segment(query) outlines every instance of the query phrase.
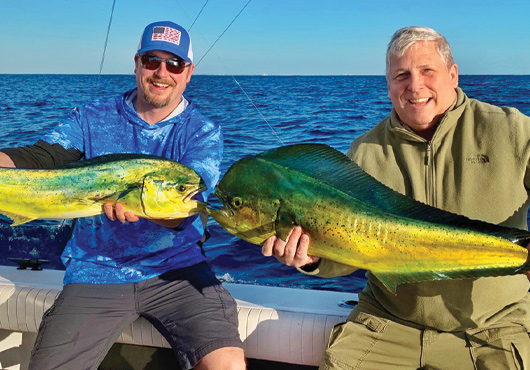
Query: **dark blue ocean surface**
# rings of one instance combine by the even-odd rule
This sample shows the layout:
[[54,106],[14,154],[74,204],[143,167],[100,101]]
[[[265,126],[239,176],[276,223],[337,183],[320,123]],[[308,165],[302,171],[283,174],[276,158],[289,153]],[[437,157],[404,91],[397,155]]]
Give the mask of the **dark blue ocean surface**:
[[[347,151],[352,140],[369,129],[390,113],[392,104],[387,96],[386,82],[383,76],[226,76],[194,76],[185,95],[195,102],[203,113],[223,126],[225,137],[225,154],[222,166],[223,174],[232,163],[243,157],[286,144],[306,142],[325,143],[343,152]],[[70,109],[97,98],[114,96],[135,86],[134,75],[0,75],[0,148],[31,144],[60,122]],[[212,236],[205,245],[205,252],[217,274],[224,281],[254,284],[359,292],[365,284],[364,271],[359,271],[349,276],[331,279],[324,279],[305,276],[271,258],[262,257],[260,246],[251,245],[228,234],[214,222],[210,220],[209,227]],[[15,265],[7,257],[35,257],[52,260],[44,268],[63,269],[59,256],[70,233],[70,221],[35,221],[12,229],[3,217],[0,221],[0,264]],[[460,85],[469,96],[497,105],[513,106],[530,116],[530,76],[460,76]]]

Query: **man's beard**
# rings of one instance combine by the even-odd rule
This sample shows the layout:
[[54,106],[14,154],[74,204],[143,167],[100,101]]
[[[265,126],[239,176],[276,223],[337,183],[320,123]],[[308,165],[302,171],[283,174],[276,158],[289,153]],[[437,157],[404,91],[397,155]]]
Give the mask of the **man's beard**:
[[[146,101],[153,106],[157,108],[161,108],[166,106],[170,103],[172,96],[170,93],[166,98],[162,99],[155,94],[148,93],[148,89],[144,88],[143,91],[143,95]],[[157,82],[166,84],[174,88],[175,86],[163,80],[149,78],[145,80],[145,86],[149,86],[151,82]]]
[[166,106],[170,103],[171,99],[171,95],[168,96],[164,99],[160,99],[159,97],[148,94],[144,90],[143,95],[146,101],[153,106],[157,108],[161,108]]

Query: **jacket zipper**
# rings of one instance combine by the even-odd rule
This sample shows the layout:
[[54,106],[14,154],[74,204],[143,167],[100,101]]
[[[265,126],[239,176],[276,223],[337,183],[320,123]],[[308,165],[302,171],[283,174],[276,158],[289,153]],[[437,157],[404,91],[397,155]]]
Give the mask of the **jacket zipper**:
[[428,140],[427,144],[425,160],[426,171],[425,172],[426,200],[428,205],[435,207],[436,206],[435,202],[434,191],[434,170],[433,151],[432,142]]

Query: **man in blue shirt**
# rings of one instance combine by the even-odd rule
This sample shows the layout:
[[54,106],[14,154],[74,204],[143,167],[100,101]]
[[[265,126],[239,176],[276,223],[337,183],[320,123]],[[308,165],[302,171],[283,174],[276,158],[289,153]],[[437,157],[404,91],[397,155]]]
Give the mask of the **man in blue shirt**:
[[[106,203],[104,207],[105,215],[78,219],[62,256],[66,269],[63,290],[53,306],[45,313],[32,355],[30,369],[96,369],[122,330],[140,316],[150,320],[171,345],[182,369],[245,369],[244,355],[237,328],[237,314],[235,301],[221,285],[208,265],[201,248],[205,227],[199,216],[175,220],[146,220],[126,212],[121,204]],[[223,139],[220,127],[201,114],[183,94],[194,70],[191,40],[186,30],[173,22],[155,22],[145,28],[134,58],[137,87],[117,98],[101,100],[74,109],[61,124],[33,145],[22,148],[9,148],[0,150],[0,166],[9,167],[42,168],[56,167],[65,163],[112,153],[135,153],[156,155],[174,160],[195,170],[204,180],[207,190],[197,196],[205,201],[219,179]]]

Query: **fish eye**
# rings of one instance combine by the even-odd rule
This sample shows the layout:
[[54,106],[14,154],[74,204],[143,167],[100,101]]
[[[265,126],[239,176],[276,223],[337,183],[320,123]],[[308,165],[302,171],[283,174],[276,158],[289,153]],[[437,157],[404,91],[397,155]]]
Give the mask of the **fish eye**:
[[232,205],[234,208],[238,208],[242,206],[243,203],[241,198],[237,197],[232,200]]
[[178,187],[178,191],[182,193],[186,191],[186,189],[187,189],[185,185],[181,185]]

